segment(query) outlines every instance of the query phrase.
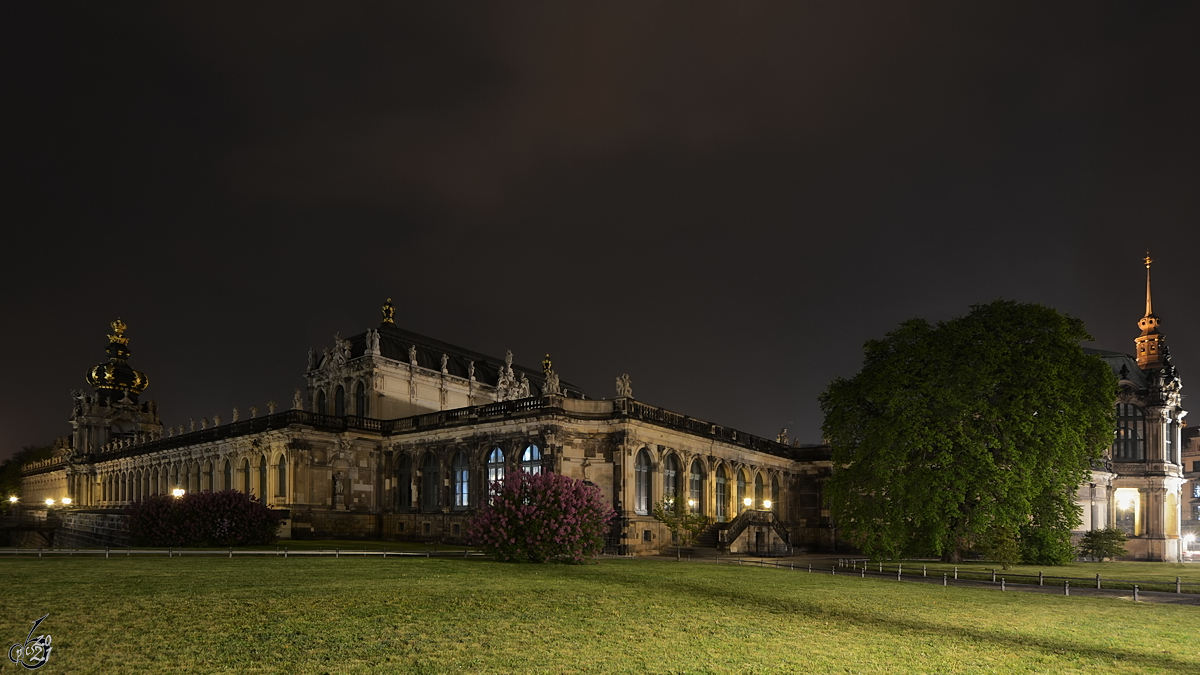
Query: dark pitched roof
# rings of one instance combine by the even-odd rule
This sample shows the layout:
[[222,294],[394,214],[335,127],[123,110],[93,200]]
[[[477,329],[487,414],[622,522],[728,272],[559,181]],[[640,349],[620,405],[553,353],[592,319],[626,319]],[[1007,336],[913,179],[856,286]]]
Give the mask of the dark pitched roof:
[[[406,330],[391,323],[382,323],[378,329],[381,355],[386,358],[405,363],[410,363],[410,347],[415,345],[417,366],[436,371],[441,371],[443,354],[448,355],[447,374],[465,379],[469,378],[469,364],[474,361],[476,381],[495,387],[504,366],[504,359],[491,357]],[[525,374],[531,382],[531,395],[541,395],[545,377],[542,371],[524,367],[513,363],[513,370],[518,375]],[[348,338],[352,346],[352,357],[364,356],[366,348],[366,331]],[[564,380],[560,380],[560,387],[565,395],[571,398],[587,398],[580,389]]]
[[[1108,363],[1113,372],[1120,378],[1127,379],[1141,389],[1147,388],[1148,384],[1145,374],[1139,367],[1136,360],[1133,356],[1121,352],[1091,348],[1083,348],[1084,353],[1098,356]],[[1122,369],[1126,370],[1124,375]]]

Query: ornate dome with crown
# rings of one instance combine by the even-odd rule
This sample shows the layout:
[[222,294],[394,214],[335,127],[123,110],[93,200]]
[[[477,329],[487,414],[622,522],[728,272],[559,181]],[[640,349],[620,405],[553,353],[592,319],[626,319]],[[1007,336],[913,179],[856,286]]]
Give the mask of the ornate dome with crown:
[[128,326],[119,318],[110,324],[114,332],[108,336],[110,341],[107,351],[109,357],[108,361],[97,365],[89,370],[86,377],[87,382],[95,389],[101,402],[108,403],[119,401],[127,397],[131,403],[137,403],[139,394],[148,386],[148,379],[145,374],[129,366],[127,360],[130,355],[128,345],[129,339],[123,335]]

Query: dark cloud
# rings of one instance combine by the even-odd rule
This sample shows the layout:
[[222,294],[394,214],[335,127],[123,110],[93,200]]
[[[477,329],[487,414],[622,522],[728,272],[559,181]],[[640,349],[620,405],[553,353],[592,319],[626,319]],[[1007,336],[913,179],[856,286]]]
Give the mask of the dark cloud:
[[1198,63],[1191,31],[1200,13],[1192,4],[1097,6],[788,3],[734,7],[713,3],[458,5],[381,3],[356,6],[231,4],[129,6],[11,4],[4,9],[0,86],[5,88],[6,311],[9,384],[0,400],[0,455],[66,433],[67,393],[102,355],[107,322],[119,314],[129,323],[135,365],[148,373],[168,423],[291,397],[308,348],[372,325],[381,299],[395,296],[404,327],[492,354],[511,348],[529,366],[550,350],[562,375],[598,396],[610,396],[614,375],[630,372],[640,399],[767,436],[786,425],[805,442],[820,439],[816,397],[832,377],[856,372],[862,344],[915,315],[941,320],[998,297],[1043,302],[1085,319],[1101,347],[1129,349],[1144,302],[1140,258],[1149,247],[1155,255],[1156,306],[1184,377],[1200,359],[1200,321],[1188,308],[1190,253],[1195,247]]

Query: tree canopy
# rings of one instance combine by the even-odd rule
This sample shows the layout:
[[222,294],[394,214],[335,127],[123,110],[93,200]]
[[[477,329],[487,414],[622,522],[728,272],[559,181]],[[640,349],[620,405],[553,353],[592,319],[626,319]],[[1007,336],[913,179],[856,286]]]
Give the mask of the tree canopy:
[[1116,380],[1106,363],[1081,351],[1080,342],[1091,339],[1082,322],[1043,305],[1000,301],[973,307],[967,315],[933,325],[922,319],[908,320],[884,338],[865,343],[863,370],[851,379],[836,378],[819,398],[825,417],[823,431],[832,449],[833,473],[824,489],[833,520],[844,534],[867,554],[886,558],[931,554],[955,561],[970,549],[995,549],[1016,541],[1026,561],[1046,564],[1070,560],[1070,530],[1080,522],[1073,494],[1112,439]]

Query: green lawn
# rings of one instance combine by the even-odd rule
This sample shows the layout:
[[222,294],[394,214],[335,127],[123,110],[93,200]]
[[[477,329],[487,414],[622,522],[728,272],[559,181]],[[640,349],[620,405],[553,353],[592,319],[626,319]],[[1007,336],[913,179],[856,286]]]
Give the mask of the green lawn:
[[[0,636],[5,647],[25,637],[33,620],[49,612],[42,629],[52,635],[53,653],[45,672],[439,673],[443,672],[650,673],[1200,673],[1197,639],[1200,608],[959,588],[744,566],[620,559],[582,566],[536,566],[440,558],[116,558],[0,558]],[[3,659],[0,672],[26,672]]]

